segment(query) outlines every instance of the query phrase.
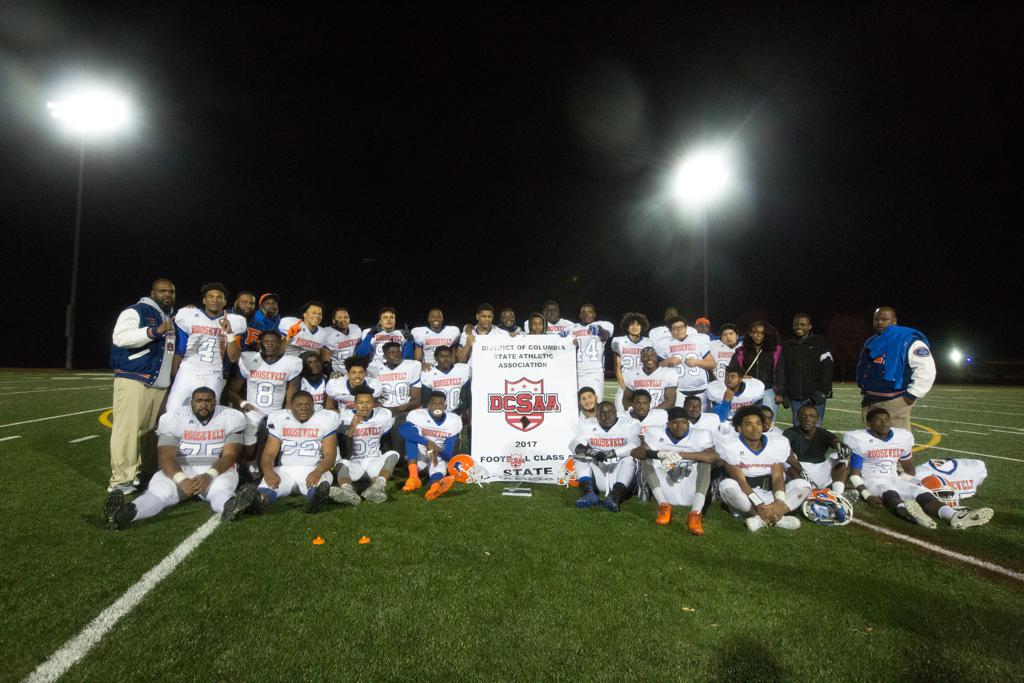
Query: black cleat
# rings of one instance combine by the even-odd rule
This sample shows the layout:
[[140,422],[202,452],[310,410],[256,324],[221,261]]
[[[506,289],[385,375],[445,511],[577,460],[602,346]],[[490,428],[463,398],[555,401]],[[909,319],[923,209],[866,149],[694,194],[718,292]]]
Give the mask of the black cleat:
[[330,488],[330,482],[322,481],[317,486],[307,505],[305,512],[310,514],[318,512],[329,496]]
[[114,488],[108,495],[105,501],[103,510],[106,521],[107,529],[112,531],[117,529],[116,516],[125,506],[125,494],[120,488]]
[[248,510],[260,496],[253,484],[246,484],[238,488],[235,496],[231,497],[225,504],[220,520],[222,522],[228,522],[235,521],[239,515]]

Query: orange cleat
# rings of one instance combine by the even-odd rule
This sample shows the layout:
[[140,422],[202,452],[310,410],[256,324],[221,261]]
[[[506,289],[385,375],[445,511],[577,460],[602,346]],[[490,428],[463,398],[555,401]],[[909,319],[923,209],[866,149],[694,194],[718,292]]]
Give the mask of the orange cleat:
[[687,521],[687,528],[690,533],[697,536],[703,536],[704,532],[702,524],[702,516],[700,512],[695,511],[691,511],[688,516]]
[[409,477],[406,482],[401,491],[405,492],[409,492],[417,490],[421,487],[421,480],[417,477]]
[[454,482],[454,477],[450,475],[444,477],[432,484],[425,496],[426,500],[434,500],[448,491],[452,486]]
[[670,524],[672,517],[672,508],[670,504],[665,503],[659,505],[658,514],[656,520],[656,524],[665,526]]

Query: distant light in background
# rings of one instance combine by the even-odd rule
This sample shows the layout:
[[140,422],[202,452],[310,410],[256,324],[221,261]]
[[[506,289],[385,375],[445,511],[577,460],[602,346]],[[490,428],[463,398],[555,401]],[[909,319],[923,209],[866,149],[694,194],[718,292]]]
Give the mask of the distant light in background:
[[962,353],[958,349],[954,349],[949,353],[949,358],[954,364],[958,364],[962,361],[964,357]]
[[973,356],[969,355],[967,355],[964,360],[967,365],[971,365],[973,362]]
[[84,138],[100,137],[124,130],[131,124],[132,118],[131,106],[126,96],[110,87],[95,85],[78,85],[70,89],[66,95],[55,101],[48,102],[47,106],[53,118],[57,119],[67,131]]

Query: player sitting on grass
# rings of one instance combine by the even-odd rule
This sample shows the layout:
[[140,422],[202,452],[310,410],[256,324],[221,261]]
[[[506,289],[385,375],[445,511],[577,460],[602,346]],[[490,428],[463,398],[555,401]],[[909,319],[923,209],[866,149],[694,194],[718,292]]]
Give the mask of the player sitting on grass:
[[[960,529],[986,524],[994,515],[990,508],[956,510],[946,505],[914,478],[915,470],[912,460],[913,436],[909,430],[891,427],[887,409],[875,407],[866,413],[867,429],[846,432],[843,442],[852,450],[849,481],[869,504],[876,507],[885,507],[898,516],[927,528],[936,528],[935,516],[948,522],[953,529]],[[905,474],[901,477],[896,469],[898,462]]]
[[[306,513],[318,512],[328,497],[331,481],[331,471],[335,463],[337,448],[337,431],[340,425],[340,415],[330,410],[314,411],[313,399],[308,392],[300,390],[293,395],[290,410],[279,411],[268,418],[268,438],[261,457],[263,480],[258,489],[259,496],[253,506],[259,511],[272,504],[279,498],[299,494],[307,497]],[[280,465],[274,466],[279,457]]]
[[[341,459],[335,472],[337,486],[331,487],[329,493],[331,500],[344,505],[359,505],[362,499],[376,503],[383,503],[387,499],[386,484],[399,460],[399,453],[393,450],[381,452],[381,441],[394,426],[394,417],[387,408],[375,407],[373,390],[369,386],[361,385],[353,390],[354,409],[341,411],[341,422],[345,427],[345,456]],[[355,491],[354,484],[361,482],[369,484],[362,493],[362,497]]]
[[711,476],[711,464],[719,460],[714,448],[714,434],[691,427],[685,409],[677,406],[667,410],[667,424],[660,429],[650,430],[641,436],[641,445],[632,451],[632,456],[641,462],[642,472],[659,507],[656,524],[667,525],[672,521],[672,505],[691,507],[687,520],[687,528],[690,533],[700,536],[704,534],[701,511],[705,502]]
[[460,417],[446,410],[446,395],[437,390],[430,395],[427,406],[410,412],[407,420],[400,428],[401,435],[405,441],[409,477],[402,491],[414,491],[421,487],[419,469],[428,470],[430,486],[425,496],[426,500],[433,500],[448,491],[454,482],[454,477],[448,474],[448,462],[455,454],[455,448],[463,425]]
[[221,513],[225,521],[233,520],[239,506],[244,507],[253,501],[251,492],[242,501],[234,498],[238,477],[235,464],[242,447],[242,437],[246,424],[245,417],[237,410],[216,405],[216,394],[212,388],[200,387],[192,392],[189,406],[161,416],[157,429],[158,439],[157,455],[160,469],[151,479],[147,491],[130,503],[126,503],[123,491],[116,489],[108,495],[104,507],[109,529],[126,529],[131,522],[151,517],[187,498],[197,496],[208,502],[214,512]]
[[810,482],[814,488],[830,488],[837,494],[843,493],[848,472],[847,463],[850,451],[835,435],[818,425],[819,412],[813,403],[806,403],[798,410],[798,424],[787,429],[783,434],[790,443],[791,453],[787,462],[787,475],[791,478],[801,478]]
[[[619,512],[619,507],[634,479],[638,461],[628,456],[640,443],[640,424],[635,420],[625,415],[617,416],[615,406],[611,401],[603,401],[598,406],[598,418],[581,421],[575,437],[570,443],[581,496],[576,502],[577,509],[602,504],[608,511]],[[604,501],[600,500],[594,490],[595,485],[605,492]]]
[[792,530],[800,527],[800,519],[786,514],[798,509],[811,492],[811,485],[801,478],[785,482],[784,465],[790,452],[789,442],[782,435],[762,434],[763,424],[759,406],[747,406],[737,410],[732,423],[739,433],[724,437],[717,443],[716,450],[725,464],[726,477],[719,485],[719,495],[733,513],[746,517],[748,530],[754,533],[767,525]]

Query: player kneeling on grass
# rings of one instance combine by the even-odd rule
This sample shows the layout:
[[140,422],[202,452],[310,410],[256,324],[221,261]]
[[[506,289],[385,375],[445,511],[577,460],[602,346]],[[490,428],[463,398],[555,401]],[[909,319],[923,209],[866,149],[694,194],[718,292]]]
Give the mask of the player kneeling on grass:
[[674,407],[668,410],[668,423],[664,428],[648,431],[641,439],[641,445],[632,451],[632,456],[641,462],[641,468],[646,481],[659,506],[656,524],[667,525],[671,522],[673,505],[690,506],[686,527],[690,533],[700,536],[704,534],[701,511],[704,505],[711,478],[711,464],[719,460],[714,448],[714,436],[709,432],[691,428],[686,410],[681,407]]
[[[123,491],[116,489],[107,496],[104,509],[109,529],[126,529],[131,522],[151,517],[187,498],[197,496],[209,503],[214,512],[223,514],[222,519],[233,520],[238,501],[234,497],[238,479],[235,463],[241,452],[246,419],[238,410],[217,405],[214,389],[200,386],[192,392],[189,406],[162,415],[157,428],[158,440],[157,456],[160,469],[151,479],[147,491],[130,503],[126,503]],[[250,492],[246,505],[253,500]]]
[[[637,460],[629,456],[634,449],[640,445],[640,424],[628,415],[617,416],[615,406],[610,400],[598,403],[597,418],[580,421],[576,436],[570,443],[580,494],[575,507],[584,508],[602,504],[608,511],[619,512],[619,507],[634,479],[637,467]],[[594,491],[595,485],[604,490],[605,496],[603,502]]]
[[[885,507],[898,516],[927,528],[937,527],[932,515],[949,522],[952,528],[959,529],[986,524],[994,515],[990,508],[967,509],[959,510],[947,505],[914,478],[915,470],[912,460],[913,436],[909,429],[891,428],[889,412],[883,408],[872,408],[866,415],[867,429],[847,432],[844,436],[844,442],[852,450],[849,481],[869,504],[876,507]],[[904,476],[897,472],[897,462],[903,468]]]
[[749,406],[738,409],[733,417],[733,424],[739,433],[722,437],[715,448],[725,465],[726,477],[719,485],[719,495],[734,514],[745,515],[748,529],[754,533],[767,525],[792,530],[800,527],[800,520],[787,514],[798,509],[811,492],[811,485],[801,478],[785,482],[784,465],[790,453],[789,441],[781,434],[762,434],[763,422],[759,406]]
[[[374,407],[374,389],[364,384],[352,390],[354,405],[352,410],[343,410],[340,420],[345,429],[345,456],[339,463],[335,473],[337,485],[330,488],[330,499],[342,505],[359,505],[362,499],[375,503],[384,503],[387,499],[386,484],[399,460],[399,452],[392,450],[381,452],[381,440],[393,429],[394,417],[390,410],[383,407]],[[354,488],[355,483],[368,483],[361,496]]]
[[409,469],[409,477],[402,491],[414,491],[421,487],[419,469],[428,470],[430,486],[425,496],[426,500],[433,500],[448,491],[454,482],[454,477],[448,473],[448,462],[454,455],[459,435],[462,429],[462,420],[456,414],[445,411],[446,395],[438,390],[430,395],[426,408],[417,409],[409,413],[406,423],[401,426],[400,433],[406,443],[406,457]]
[[[293,396],[290,410],[278,411],[267,418],[268,438],[261,457],[263,480],[258,489],[259,496],[254,502],[254,510],[259,511],[272,504],[279,498],[299,494],[307,497],[306,513],[318,512],[328,497],[331,481],[331,471],[335,463],[337,448],[337,431],[340,425],[340,416],[332,410],[315,411],[312,397],[307,391],[299,390]],[[275,467],[278,456],[281,464]]]

